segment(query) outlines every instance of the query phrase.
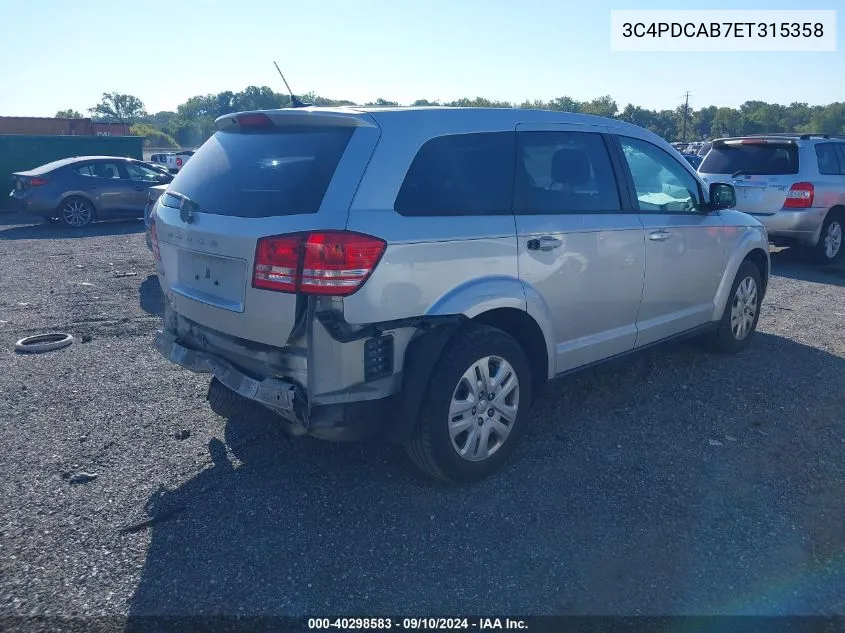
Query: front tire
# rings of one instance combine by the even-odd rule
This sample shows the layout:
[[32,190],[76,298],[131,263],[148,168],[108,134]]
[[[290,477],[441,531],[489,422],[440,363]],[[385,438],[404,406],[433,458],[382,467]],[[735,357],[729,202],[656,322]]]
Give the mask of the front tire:
[[470,482],[482,479],[501,467],[513,450],[527,423],[532,396],[532,377],[527,357],[522,347],[509,334],[489,326],[472,324],[458,333],[438,361],[431,376],[416,425],[406,448],[413,461],[427,475],[446,482]]
[[840,211],[833,211],[828,213],[822,226],[818,243],[814,249],[814,259],[819,263],[825,265],[834,264],[842,261],[845,248],[843,241],[845,234],[845,214]]
[[708,341],[708,346],[714,351],[722,353],[736,353],[745,349],[749,344],[757,326],[762,298],[762,284],[760,271],[754,263],[747,260],[740,265],[733,283],[727,304],[717,330],[713,334]]
[[90,224],[95,219],[95,210],[93,206],[87,199],[77,196],[73,196],[63,201],[59,208],[59,219],[65,225],[71,228],[77,229],[82,228]]

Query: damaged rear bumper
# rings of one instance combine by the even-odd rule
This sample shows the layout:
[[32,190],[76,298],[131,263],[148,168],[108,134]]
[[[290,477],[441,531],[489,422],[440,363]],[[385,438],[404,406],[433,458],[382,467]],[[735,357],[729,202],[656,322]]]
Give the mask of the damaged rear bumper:
[[289,431],[295,435],[308,435],[332,441],[353,441],[370,438],[381,433],[393,402],[393,397],[357,402],[350,402],[309,407],[307,396],[298,384],[271,377],[260,380],[254,379],[220,357],[179,344],[174,333],[166,330],[157,334],[153,346],[168,360],[192,372],[211,374],[225,387],[245,398],[260,404],[282,417],[289,423]]
[[292,383],[272,377],[261,380],[254,379],[242,372],[226,361],[216,356],[200,351],[190,349],[177,343],[175,335],[169,332],[160,332],[155,336],[154,346],[163,356],[172,362],[196,373],[211,373],[226,387],[247,399],[255,401],[269,408],[300,428],[303,434],[308,424],[307,415],[307,404],[304,396],[298,386]]

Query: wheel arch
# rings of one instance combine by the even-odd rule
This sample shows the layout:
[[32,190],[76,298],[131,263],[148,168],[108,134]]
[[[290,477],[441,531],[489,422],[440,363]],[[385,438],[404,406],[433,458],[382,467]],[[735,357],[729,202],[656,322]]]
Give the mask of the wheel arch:
[[403,442],[410,436],[416,423],[421,405],[435,366],[449,342],[461,336],[462,331],[474,324],[482,324],[499,329],[513,337],[525,352],[532,375],[532,391],[535,397],[540,393],[548,378],[547,370],[548,364],[546,341],[540,326],[525,310],[511,307],[501,307],[481,312],[472,318],[464,316],[460,321],[435,327],[413,338],[404,353],[401,398],[394,399],[394,425],[386,431],[392,441]]
[[91,205],[94,217],[96,219],[98,212],[97,205],[90,195],[84,192],[76,191],[70,191],[72,192],[67,192],[62,195],[59,203],[56,208],[57,213],[60,213],[63,205],[69,200],[73,198],[79,198],[83,199]]
[[498,308],[481,313],[469,322],[474,323],[481,323],[501,330],[516,340],[525,352],[532,375],[533,394],[539,393],[548,378],[548,353],[545,336],[537,321],[525,311],[513,308]]
[[768,240],[762,228],[753,227],[747,227],[745,233],[738,242],[725,267],[721,281],[717,291],[714,303],[714,310],[711,317],[711,321],[717,321],[721,319],[728,302],[731,289],[736,275],[739,268],[744,261],[752,261],[759,269],[763,286],[762,290],[763,296],[767,288],[771,269]]

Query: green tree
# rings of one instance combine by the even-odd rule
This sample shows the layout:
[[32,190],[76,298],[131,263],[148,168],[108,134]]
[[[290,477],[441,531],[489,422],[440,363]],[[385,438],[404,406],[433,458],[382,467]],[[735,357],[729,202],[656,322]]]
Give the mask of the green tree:
[[373,102],[369,102],[364,105],[369,106],[399,106],[398,102],[392,101],[387,100],[382,98],[378,98]]
[[747,101],[740,106],[740,113],[742,117],[742,134],[754,134],[775,133],[784,131],[781,126],[782,112],[782,106],[759,101]]
[[618,118],[623,121],[636,125],[647,128],[655,123],[654,112],[632,104],[627,104],[621,113],[619,113]]
[[618,112],[618,107],[616,102],[611,96],[607,95],[592,100],[588,102],[581,102],[579,110],[582,113],[611,118],[616,116]]
[[55,114],[55,118],[82,119],[83,115],[77,111],[72,109],[65,110],[60,110]]
[[693,114],[692,129],[695,138],[701,140],[710,138],[713,121],[718,108],[715,106],[708,106],[697,111]]
[[676,129],[680,136],[680,141],[686,141],[690,136],[692,129],[692,110],[686,102],[678,105],[675,111],[677,120]]
[[130,135],[135,136],[140,136],[145,137],[144,144],[145,147],[163,148],[177,148],[178,144],[172,137],[149,124],[145,123],[139,123],[130,126]]
[[837,134],[845,134],[845,103],[840,102],[836,102],[823,107],[813,113],[808,126],[810,128],[802,131],[808,132]]
[[510,102],[490,100],[482,97],[475,97],[474,99],[464,98],[449,102],[444,105],[454,107],[481,107],[504,108],[511,108],[514,106]]
[[143,102],[138,98],[132,95],[116,93],[103,93],[101,102],[88,111],[97,118],[105,121],[126,124],[134,123],[146,114]]
[[563,96],[551,100],[547,105],[549,110],[557,111],[572,112],[577,113],[581,111],[581,103],[567,96]]
[[743,121],[740,111],[732,108],[723,107],[718,108],[714,116],[710,135],[714,138],[742,135]]

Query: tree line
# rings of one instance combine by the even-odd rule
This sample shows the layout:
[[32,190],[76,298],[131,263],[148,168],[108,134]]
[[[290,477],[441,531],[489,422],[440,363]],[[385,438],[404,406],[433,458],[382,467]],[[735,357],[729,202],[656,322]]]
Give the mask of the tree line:
[[[845,134],[845,102],[837,102],[826,105],[810,105],[801,101],[783,105],[754,100],[745,102],[738,108],[708,106],[697,110],[682,104],[673,109],[653,110],[629,104],[620,110],[616,101],[609,95],[582,102],[566,96],[546,101],[536,100],[519,103],[491,100],[481,97],[444,102],[419,99],[409,106],[497,107],[541,109],[589,114],[620,119],[648,129],[669,141],[691,141],[750,134],[786,132],[816,132]],[[132,133],[147,138],[146,145],[153,147],[197,147],[213,134],[215,118],[240,111],[290,107],[290,97],[266,87],[251,86],[240,92],[225,91],[220,93],[192,97],[172,111],[148,113],[139,97],[117,93],[104,93],[100,102],[88,110],[94,120],[130,124]],[[301,101],[321,106],[364,105],[400,105],[396,102],[380,98],[373,102],[358,104],[349,100],[325,98],[311,92],[300,96]],[[81,117],[81,113],[71,110],[59,111],[56,116]]]

